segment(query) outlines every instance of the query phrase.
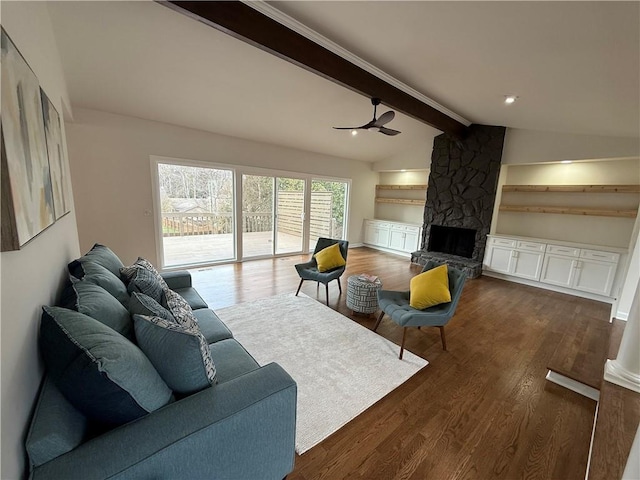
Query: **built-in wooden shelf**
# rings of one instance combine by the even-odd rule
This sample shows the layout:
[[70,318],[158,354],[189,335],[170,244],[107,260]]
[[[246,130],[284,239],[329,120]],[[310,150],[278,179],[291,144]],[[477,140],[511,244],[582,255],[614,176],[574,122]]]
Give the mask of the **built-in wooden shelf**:
[[513,212],[538,213],[559,214],[581,215],[596,216],[618,217],[625,218],[635,218],[637,214],[637,209],[615,209],[593,208],[560,207],[546,206],[507,205],[502,204],[499,208],[500,211]]
[[425,206],[425,199],[408,199],[394,198],[376,197],[376,202],[380,203],[399,204],[408,205]]
[[376,190],[426,190],[428,185],[402,185],[394,184],[392,185],[376,185]]
[[501,188],[503,192],[533,192],[586,193],[640,193],[640,185],[633,185],[505,185]]

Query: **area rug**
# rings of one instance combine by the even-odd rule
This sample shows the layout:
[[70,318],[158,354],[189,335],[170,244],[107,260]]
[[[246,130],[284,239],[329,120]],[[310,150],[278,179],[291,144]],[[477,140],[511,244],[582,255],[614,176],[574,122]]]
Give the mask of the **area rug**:
[[347,423],[426,366],[427,361],[405,350],[403,360],[398,359],[399,347],[386,339],[311,298],[301,294],[297,297],[292,293],[262,299],[217,310],[217,314],[231,330],[235,338],[247,349],[260,365],[276,361],[295,379],[298,388],[296,450],[300,455]]

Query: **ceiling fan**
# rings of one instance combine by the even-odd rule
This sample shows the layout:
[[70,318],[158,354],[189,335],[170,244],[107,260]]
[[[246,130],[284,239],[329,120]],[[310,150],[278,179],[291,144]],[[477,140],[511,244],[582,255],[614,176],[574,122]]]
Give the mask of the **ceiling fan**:
[[376,120],[376,108],[381,102],[381,100],[377,98],[371,98],[371,102],[374,107],[373,119],[364,125],[356,127],[333,127],[334,129],[345,130],[362,130],[377,131],[386,135],[393,136],[402,132],[395,130],[385,127],[384,125],[390,122],[395,116],[395,112],[390,110],[384,113],[378,118]]

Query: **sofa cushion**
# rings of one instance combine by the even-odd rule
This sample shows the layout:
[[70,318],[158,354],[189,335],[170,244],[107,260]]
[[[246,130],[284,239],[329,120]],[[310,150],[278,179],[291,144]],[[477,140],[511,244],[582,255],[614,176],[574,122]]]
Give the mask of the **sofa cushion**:
[[189,327],[160,317],[140,315],[135,314],[134,319],[135,332],[138,344],[153,364],[169,387],[177,393],[190,394],[208,387],[216,382],[216,368],[212,359],[208,344],[200,331],[196,327]]
[[258,364],[239,342],[234,339],[225,339],[210,345],[211,356],[216,365],[217,371],[217,379],[218,383],[222,383],[259,368]]
[[131,316],[136,315],[156,316],[175,323],[176,321],[172,314],[165,308],[152,298],[149,296],[141,293],[133,292],[129,304],[129,312]]
[[82,278],[84,274],[83,265],[86,262],[91,262],[96,263],[107,269],[116,276],[120,276],[119,269],[124,266],[120,259],[106,246],[96,243],[88,253],[76,260],[68,264],[69,273],[76,278]]
[[81,313],[59,307],[44,307],[40,329],[40,347],[46,368],[53,381],[70,403],[88,417],[107,424],[116,425],[127,423],[165,405],[171,401],[172,393],[148,359],[138,347],[117,332],[96,320]]
[[125,284],[115,275],[103,266],[93,262],[82,262],[83,274],[81,280],[74,276],[70,276],[71,282],[86,282],[101,286],[103,288],[118,300],[126,308],[129,301],[129,296]]
[[129,312],[116,298],[100,286],[86,281],[79,281],[77,282],[70,282],[65,287],[61,296],[60,306],[77,311],[97,320],[106,325],[130,339],[133,338],[133,326]]
[[41,465],[59,456],[72,450],[81,444],[90,434],[91,427],[87,418],[73,406],[69,402],[53,383],[50,376],[45,376],[43,381],[35,408],[31,425],[28,432],[25,444],[30,463],[36,466]]
[[233,337],[232,333],[228,328],[218,317],[212,310],[208,309],[193,310],[193,314],[197,320],[200,330],[209,344]]
[[208,308],[207,304],[204,300],[199,294],[196,289],[191,287],[183,288],[174,289],[174,291],[184,298],[193,310],[204,309]]

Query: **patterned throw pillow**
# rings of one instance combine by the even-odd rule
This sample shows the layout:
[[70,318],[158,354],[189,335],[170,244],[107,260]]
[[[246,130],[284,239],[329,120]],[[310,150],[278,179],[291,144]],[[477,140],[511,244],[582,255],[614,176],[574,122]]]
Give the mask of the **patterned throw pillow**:
[[127,289],[129,293],[138,292],[149,296],[160,303],[163,290],[168,289],[168,286],[160,274],[150,262],[140,256],[133,265],[120,268],[120,273],[128,285]]
[[142,293],[134,292],[131,296],[128,314],[130,313],[131,317],[136,314],[140,315],[160,317],[171,322],[177,323],[174,317],[170,312],[151,297]]
[[133,316],[137,341],[140,347],[160,374],[162,378],[173,391],[183,394],[191,394],[216,383],[216,369],[211,356],[209,345],[197,326],[188,326],[176,323],[159,317],[140,315]]
[[178,324],[191,328],[199,328],[196,317],[194,316],[191,308],[187,301],[179,294],[168,288],[164,290],[162,298],[162,306],[169,310],[175,318]]

